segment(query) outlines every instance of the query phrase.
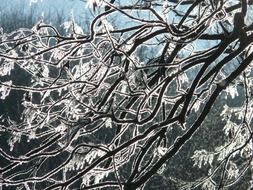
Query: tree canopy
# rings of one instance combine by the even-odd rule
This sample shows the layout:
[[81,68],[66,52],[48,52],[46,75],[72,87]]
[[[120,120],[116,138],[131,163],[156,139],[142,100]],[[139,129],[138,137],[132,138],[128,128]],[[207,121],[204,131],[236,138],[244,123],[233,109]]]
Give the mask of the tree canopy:
[[[6,112],[1,115],[0,132],[0,188],[41,189],[122,189],[126,190],[145,189],[225,189],[232,187],[251,188],[253,144],[252,140],[253,90],[252,66],[253,54],[252,48],[253,36],[252,0],[138,0],[126,1],[88,0],[83,3],[91,15],[90,26],[79,26],[73,18],[61,24],[65,32],[60,31],[52,25],[44,22],[43,18],[32,28],[22,28],[6,34],[3,27],[0,37],[0,98],[3,105],[11,101],[13,93],[19,94],[19,100],[12,112]],[[180,165],[184,162],[190,165],[183,169]]]

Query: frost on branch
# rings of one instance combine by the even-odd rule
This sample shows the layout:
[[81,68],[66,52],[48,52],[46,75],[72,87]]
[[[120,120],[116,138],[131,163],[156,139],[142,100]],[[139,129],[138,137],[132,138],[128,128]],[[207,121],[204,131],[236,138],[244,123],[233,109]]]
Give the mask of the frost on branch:
[[10,75],[12,70],[14,69],[14,63],[10,61],[6,60],[7,61],[2,63],[0,60],[1,63],[0,68],[0,76]]
[[1,94],[0,99],[4,100],[9,94],[11,89],[10,86],[12,83],[12,81],[5,81],[7,82],[3,82],[0,88],[0,96]]
[[[85,2],[93,9],[90,26],[82,26],[73,20],[62,23],[64,35],[53,26],[41,20],[31,29],[21,29],[0,36],[0,99],[6,107],[16,92],[17,100],[11,102],[15,108],[9,107],[1,117],[0,132],[1,137],[0,152],[0,165],[1,183],[2,187],[36,189],[124,189],[128,190],[141,189],[171,189],[178,187],[185,189],[213,189],[227,187],[242,189],[251,185],[247,182],[241,182],[241,177],[250,178],[252,158],[252,117],[253,113],[252,86],[252,65],[253,55],[250,49],[253,39],[251,22],[245,16],[245,26],[237,29],[233,20],[234,12],[243,11],[249,14],[245,8],[253,5],[245,5],[245,1],[236,5],[229,1],[216,3],[212,1],[130,1],[125,4],[115,1],[94,0]],[[10,114],[18,110],[20,116],[17,121]]]

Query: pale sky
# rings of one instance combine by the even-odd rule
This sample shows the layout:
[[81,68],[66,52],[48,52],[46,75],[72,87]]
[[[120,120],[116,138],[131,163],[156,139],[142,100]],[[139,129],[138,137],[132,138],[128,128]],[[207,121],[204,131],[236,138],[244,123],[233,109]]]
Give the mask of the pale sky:
[[66,18],[70,17],[71,10],[74,14],[75,18],[79,19],[86,16],[90,14],[88,10],[87,9],[86,3],[82,2],[79,0],[36,0],[39,2],[35,3],[30,3],[31,0],[0,0],[1,1],[1,5],[0,6],[2,10],[1,9],[2,12],[7,11],[17,10],[17,8],[24,9],[28,11],[26,12],[30,12],[31,9],[35,9],[35,13],[37,13],[33,15],[40,15],[42,14],[47,15],[49,12],[54,13],[63,14]]

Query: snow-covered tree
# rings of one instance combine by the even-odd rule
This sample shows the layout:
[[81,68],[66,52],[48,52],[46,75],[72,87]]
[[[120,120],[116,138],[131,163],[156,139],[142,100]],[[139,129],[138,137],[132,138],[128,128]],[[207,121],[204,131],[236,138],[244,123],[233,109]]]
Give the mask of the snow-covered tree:
[[[13,92],[22,92],[23,98],[18,106],[22,113],[19,119],[15,120],[7,114],[1,115],[0,134],[0,186],[4,188],[31,189],[122,189],[128,190],[141,189],[192,189],[200,187],[204,189],[224,189],[235,186],[243,179],[252,174],[252,146],[253,84],[252,67],[253,53],[251,49],[253,42],[253,28],[252,7],[253,1],[249,0],[141,0],[123,1],[87,0],[83,8],[90,9],[93,16],[88,32],[73,19],[62,24],[66,32],[62,34],[53,26],[41,20],[31,29],[22,28],[11,33],[4,33],[4,27],[1,31],[0,42],[0,99],[5,102]],[[184,179],[173,172],[176,167],[178,156],[184,147],[189,147],[188,157],[184,153],[182,159],[192,163],[191,175]],[[195,146],[194,137],[204,129],[209,131],[203,138],[210,141],[196,143],[215,146]],[[222,111],[213,118],[212,125],[205,124],[211,112],[222,105]],[[25,75],[26,79],[19,81],[12,80],[15,69]],[[193,174],[198,170],[205,171],[203,176]],[[208,138],[212,134],[216,134],[216,138]],[[251,188],[249,179],[246,187]],[[217,131],[217,123],[222,123]],[[218,100],[223,103],[217,105]]]

